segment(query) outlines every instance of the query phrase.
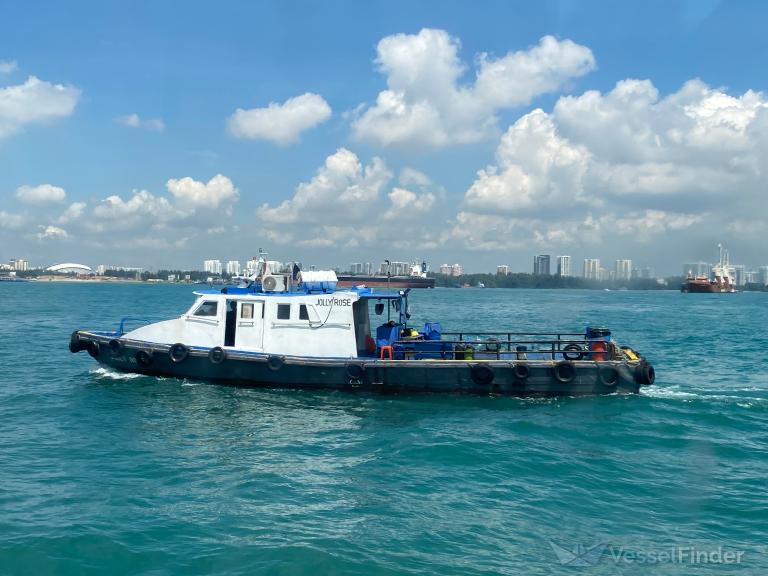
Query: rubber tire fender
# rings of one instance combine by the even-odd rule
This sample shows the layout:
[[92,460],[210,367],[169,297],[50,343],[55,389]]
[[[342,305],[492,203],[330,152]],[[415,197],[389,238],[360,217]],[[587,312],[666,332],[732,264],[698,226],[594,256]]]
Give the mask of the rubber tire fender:
[[124,353],[125,347],[122,341],[118,339],[113,339],[109,341],[108,346],[111,353],[112,357],[121,357]]
[[346,365],[346,374],[350,379],[357,380],[362,380],[365,375],[365,366],[361,364],[357,363],[351,363]]
[[93,358],[98,359],[101,351],[101,347],[99,342],[93,340],[88,342],[87,347],[88,354]]
[[139,366],[146,368],[152,365],[154,359],[154,355],[152,350],[142,349],[136,352],[134,356]]
[[492,383],[495,377],[495,373],[491,367],[483,364],[476,364],[472,366],[470,371],[472,379],[477,385],[488,385]]
[[280,370],[285,362],[284,356],[275,355],[271,355],[268,357],[267,364],[268,368],[273,371],[277,371]]
[[222,364],[227,358],[227,351],[219,346],[210,349],[208,356],[209,361],[214,364]]
[[513,365],[512,370],[513,376],[518,380],[525,380],[529,377],[530,373],[530,368],[525,364],[517,363]]
[[574,361],[583,359],[585,352],[582,347],[577,344],[572,343],[567,345],[563,348],[562,355],[565,360]]
[[642,361],[636,370],[636,380],[639,384],[646,385],[653,385],[655,381],[655,370],[653,366],[649,363]]
[[556,380],[562,383],[570,383],[575,379],[577,370],[573,362],[566,360],[555,363],[553,370],[553,374]]
[[173,363],[180,363],[186,360],[189,355],[189,348],[185,345],[181,343],[176,343],[171,346],[169,350],[169,354],[170,358]]
[[82,342],[79,335],[79,331],[74,331],[71,335],[69,345],[69,349],[71,353],[77,353],[85,349],[86,349],[87,345]]
[[604,367],[598,365],[598,378],[600,382],[604,385],[609,387],[613,387],[617,385],[619,381],[620,377],[618,370],[612,366],[608,366]]

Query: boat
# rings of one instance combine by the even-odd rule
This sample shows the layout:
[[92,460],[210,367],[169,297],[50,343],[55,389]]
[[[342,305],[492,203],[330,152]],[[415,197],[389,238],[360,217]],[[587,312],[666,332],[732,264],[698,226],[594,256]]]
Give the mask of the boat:
[[592,327],[580,332],[545,332],[487,331],[446,332],[439,322],[427,322],[420,331],[410,325],[409,289],[378,292],[368,287],[339,288],[334,271],[301,271],[296,264],[290,274],[273,274],[265,261],[247,284],[195,291],[196,299],[188,311],[177,318],[156,322],[129,317],[121,319],[116,331],[77,330],[70,336],[69,349],[74,353],[85,351],[100,363],[119,371],[148,375],[198,379],[215,383],[258,387],[358,390],[407,393],[432,392],[493,394],[516,396],[569,396],[638,392],[641,386],[655,383],[655,369],[642,355],[628,347],[618,346],[608,329]]
[[691,269],[685,281],[681,286],[681,293],[736,293],[737,291],[730,273],[729,256],[727,250],[723,248],[722,244],[718,244],[719,254],[719,263],[713,267],[712,276],[694,275]]
[[[427,264],[423,262],[420,264],[411,264],[408,275],[402,274],[392,275],[387,272],[387,274],[341,274],[337,275],[337,287],[347,287],[364,286],[372,288],[402,289],[425,288],[435,288],[435,279],[427,277]],[[388,271],[390,262],[385,260],[385,265]]]

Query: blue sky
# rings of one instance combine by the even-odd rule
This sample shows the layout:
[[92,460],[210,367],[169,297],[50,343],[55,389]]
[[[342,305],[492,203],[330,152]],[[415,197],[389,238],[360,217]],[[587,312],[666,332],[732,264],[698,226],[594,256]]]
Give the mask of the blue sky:
[[765,172],[768,168],[768,103],[765,96],[768,6],[762,2],[680,2],[196,2],[0,3],[0,259],[23,257],[41,266],[63,261],[132,266],[199,267],[204,259],[245,259],[262,246],[278,259],[337,266],[354,261],[425,258],[434,266],[457,261],[470,271],[490,270],[503,263],[527,272],[536,253],[570,254],[577,263],[583,258],[630,258],[661,273],[677,273],[683,261],[714,258],[718,241],[730,246],[733,261],[753,266],[768,264],[762,240],[768,230]]

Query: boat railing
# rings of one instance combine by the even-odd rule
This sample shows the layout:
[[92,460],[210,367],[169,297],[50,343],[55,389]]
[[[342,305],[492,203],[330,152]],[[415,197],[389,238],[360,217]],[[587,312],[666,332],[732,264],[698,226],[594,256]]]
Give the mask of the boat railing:
[[115,337],[120,337],[126,333],[125,327],[127,322],[139,322],[145,324],[149,324],[153,322],[149,319],[138,317],[123,317],[120,321],[117,331],[115,333]]
[[603,346],[597,345],[595,340],[586,339],[584,333],[571,333],[567,332],[549,333],[527,332],[463,332],[442,332],[441,340],[428,340],[421,338],[405,338],[393,342],[396,354],[403,359],[418,358],[467,359],[488,359],[533,360],[537,359],[562,360],[597,360],[612,359],[616,354],[615,345],[609,342],[602,342]]

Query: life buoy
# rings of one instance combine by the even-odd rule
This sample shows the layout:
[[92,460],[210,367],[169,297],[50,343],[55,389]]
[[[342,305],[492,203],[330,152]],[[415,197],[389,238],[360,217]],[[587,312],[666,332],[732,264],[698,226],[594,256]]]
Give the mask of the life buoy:
[[525,364],[518,363],[513,366],[512,371],[514,377],[518,380],[525,380],[529,377],[530,373],[529,367]]
[[152,350],[138,350],[135,354],[135,358],[138,364],[142,367],[149,367],[153,363],[154,359],[154,355]]
[[227,352],[221,346],[216,346],[209,351],[208,356],[211,363],[216,364],[221,364],[226,360],[227,356]]
[[573,381],[576,375],[576,370],[575,365],[570,361],[566,360],[557,363],[553,368],[554,377],[561,383],[569,383]]
[[275,371],[279,370],[283,366],[284,362],[284,356],[272,355],[267,359],[267,364],[270,370]]
[[99,342],[95,341],[90,341],[87,345],[88,354],[92,357],[97,359],[99,357],[101,348]]
[[583,359],[584,355],[584,351],[582,347],[574,343],[572,343],[565,346],[563,349],[562,357],[566,360],[574,361]]
[[76,331],[71,334],[69,345],[69,349],[71,353],[77,353],[83,350],[87,347],[80,339],[78,331]]
[[112,357],[119,357],[123,355],[124,351],[124,345],[122,341],[118,339],[111,339],[108,344]]
[[495,375],[493,370],[490,366],[482,364],[476,364],[471,367],[471,377],[474,382],[479,385],[487,385],[493,382]]
[[360,380],[364,377],[365,373],[365,367],[361,364],[351,363],[346,365],[346,373],[350,380]]
[[181,343],[175,343],[170,347],[169,354],[170,358],[173,363],[180,363],[187,359],[189,352],[189,348],[185,345]]
[[653,385],[655,381],[655,371],[654,367],[650,364],[644,361],[643,360],[637,368],[635,376],[636,380],[639,384],[649,385]]
[[617,369],[613,367],[609,366],[598,366],[598,377],[601,383],[606,386],[612,387],[617,385],[619,380],[619,373]]

